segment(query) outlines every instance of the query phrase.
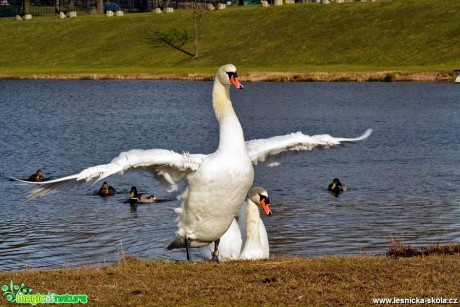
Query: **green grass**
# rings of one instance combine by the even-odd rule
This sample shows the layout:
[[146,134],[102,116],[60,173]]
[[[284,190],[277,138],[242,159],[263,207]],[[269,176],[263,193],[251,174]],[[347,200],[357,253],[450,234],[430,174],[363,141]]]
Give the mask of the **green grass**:
[[[265,8],[259,7],[234,7],[207,13],[200,25],[199,39],[200,56],[193,59],[187,54],[165,44],[161,39],[167,37],[177,42],[182,34],[192,35],[192,12],[188,10],[177,10],[172,14],[141,13],[109,18],[102,15],[86,15],[62,20],[56,17],[36,17],[31,20],[18,22],[11,18],[0,18],[0,76],[27,76],[35,74],[122,74],[126,75],[149,74],[172,74],[185,76],[190,73],[213,74],[220,65],[227,63],[235,63],[241,72],[290,72],[299,73],[322,72],[364,72],[389,71],[412,72],[447,72],[460,67],[460,0],[396,0],[392,2],[354,3],[324,5],[316,4],[297,4]],[[181,48],[186,52],[193,53],[193,40],[191,37]]]

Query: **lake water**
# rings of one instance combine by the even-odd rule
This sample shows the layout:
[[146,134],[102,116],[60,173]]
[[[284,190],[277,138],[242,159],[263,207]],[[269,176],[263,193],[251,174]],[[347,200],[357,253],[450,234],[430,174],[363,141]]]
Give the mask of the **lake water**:
[[[375,131],[368,140],[344,146],[307,152],[288,157],[279,167],[257,166],[255,184],[266,187],[270,194],[273,216],[263,217],[270,239],[272,257],[377,254],[385,253],[392,238],[415,246],[436,243],[460,243],[460,87],[453,84],[415,83],[245,83],[245,90],[230,92],[247,139],[262,138],[298,131],[311,135],[327,133],[338,137],[356,137],[370,127]],[[67,267],[82,265],[104,265],[117,260],[123,252],[147,259],[185,260],[184,250],[167,251],[165,247],[173,239],[176,228],[174,208],[180,205],[175,194],[168,194],[147,172],[133,172],[108,178],[108,182],[118,190],[118,195],[104,199],[94,195],[100,184],[89,184],[23,203],[30,186],[10,181],[9,176],[25,178],[40,168],[46,178],[55,178],[75,173],[90,166],[107,163],[121,152],[131,149],[167,148],[178,152],[209,153],[214,151],[218,142],[218,129],[211,105],[212,82],[156,81],[33,81],[0,80],[0,196],[0,270]],[[163,202],[150,205],[140,205],[135,213],[126,202],[131,185],[137,185],[139,192],[152,192]],[[335,198],[325,190],[334,177],[340,178],[350,190]],[[200,250],[193,250],[194,259],[199,259]]]

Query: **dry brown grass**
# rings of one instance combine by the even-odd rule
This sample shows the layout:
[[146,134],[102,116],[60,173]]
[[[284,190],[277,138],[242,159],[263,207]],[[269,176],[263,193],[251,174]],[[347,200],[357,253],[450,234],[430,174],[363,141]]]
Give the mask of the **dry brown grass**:
[[408,257],[421,256],[444,255],[451,255],[460,254],[460,244],[440,245],[442,244],[438,243],[424,247],[414,247],[404,243],[405,242],[398,242],[393,240],[391,241],[389,250],[386,255],[390,257]]
[[[307,259],[274,259],[263,261],[245,261],[215,264],[206,262],[196,263],[173,263],[154,261],[143,261],[128,256],[122,263],[108,267],[50,270],[46,271],[30,270],[12,273],[4,272],[0,274],[0,282],[6,284],[12,280],[17,284],[23,282],[29,287],[34,288],[34,293],[87,294],[91,305],[104,306],[192,305],[247,306],[264,305],[357,306],[372,305],[372,298],[390,297],[433,297],[458,298],[460,291],[460,255],[405,258],[375,257],[370,256],[354,257],[338,257]],[[3,298],[0,303],[7,304]]]
[[357,82],[380,81],[386,82],[401,81],[434,82],[451,82],[454,77],[454,72],[424,72],[410,73],[383,71],[385,72],[333,72],[299,73],[273,72],[269,73],[253,72],[246,75],[243,75],[239,78],[244,81],[297,81],[326,82],[349,81]]

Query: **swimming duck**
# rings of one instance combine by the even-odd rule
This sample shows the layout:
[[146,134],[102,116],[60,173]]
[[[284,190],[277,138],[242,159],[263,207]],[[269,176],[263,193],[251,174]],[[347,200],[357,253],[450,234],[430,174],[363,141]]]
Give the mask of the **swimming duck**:
[[99,196],[104,197],[111,196],[116,194],[116,189],[111,186],[109,186],[107,182],[103,182],[103,184],[100,188],[98,192],[98,194]]
[[263,139],[245,141],[243,131],[230,99],[230,85],[240,89],[244,88],[239,81],[235,66],[230,63],[219,68],[215,77],[212,93],[212,103],[215,115],[219,125],[219,145],[215,152],[210,154],[181,154],[165,149],[135,150],[123,152],[109,163],[88,168],[77,174],[36,184],[41,185],[30,193],[28,201],[59,189],[93,180],[101,180],[111,175],[124,173],[129,170],[142,169],[152,172],[157,180],[169,191],[177,190],[179,183],[185,183],[185,189],[180,197],[182,203],[180,208],[176,208],[175,212],[179,215],[177,224],[176,239],[169,244],[168,249],[185,248],[188,260],[191,260],[190,247],[203,247],[221,238],[232,223],[253,183],[254,175],[253,165],[268,160],[270,166],[280,165],[279,154],[290,152],[307,151],[317,147],[329,148],[342,143],[367,139],[373,130],[369,129],[359,138],[335,138],[329,135],[308,136],[300,132]]
[[136,186],[132,186],[130,192],[130,202],[131,204],[136,203],[156,203],[157,201],[153,194],[147,193],[138,193]]
[[327,187],[328,192],[329,191],[336,196],[337,196],[341,193],[347,191],[347,187],[343,183],[342,184],[338,178],[334,178],[332,183]]
[[41,182],[45,180],[41,170],[39,168],[36,173],[31,175],[27,180],[29,181],[36,182]]

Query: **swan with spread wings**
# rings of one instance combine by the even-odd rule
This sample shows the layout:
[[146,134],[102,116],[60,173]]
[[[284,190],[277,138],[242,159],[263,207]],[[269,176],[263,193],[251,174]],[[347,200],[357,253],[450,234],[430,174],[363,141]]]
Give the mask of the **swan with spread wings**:
[[[236,67],[230,63],[219,68],[214,81],[212,95],[213,108],[219,125],[219,145],[215,152],[208,154],[177,153],[168,149],[132,150],[121,153],[109,163],[88,168],[76,174],[61,178],[42,182],[34,182],[38,187],[32,191],[27,200],[43,196],[54,191],[91,181],[98,181],[116,174],[120,175],[127,171],[141,169],[151,172],[158,181],[169,191],[177,190],[179,183],[185,183],[185,187],[180,197],[182,201],[181,207],[175,210],[178,214],[178,228],[175,239],[167,248],[185,248],[190,261],[190,248],[205,246],[217,240],[226,232],[240,208],[253,182],[254,176],[253,164],[264,161],[268,158],[274,158],[288,152],[306,151],[318,147],[327,148],[347,142],[353,142],[367,139],[373,130],[368,129],[364,134],[356,138],[336,138],[329,135],[309,136],[299,132],[263,139],[245,141],[243,131],[230,99],[230,84],[239,89],[243,88],[237,77]],[[269,164],[276,165],[276,161]]]

